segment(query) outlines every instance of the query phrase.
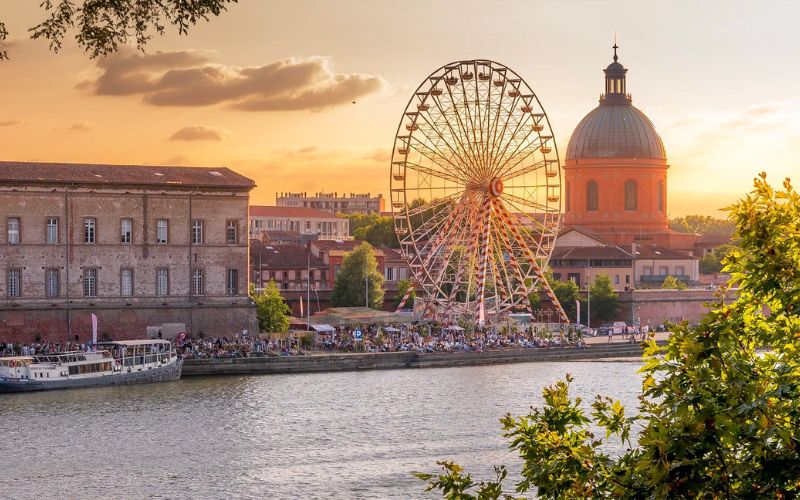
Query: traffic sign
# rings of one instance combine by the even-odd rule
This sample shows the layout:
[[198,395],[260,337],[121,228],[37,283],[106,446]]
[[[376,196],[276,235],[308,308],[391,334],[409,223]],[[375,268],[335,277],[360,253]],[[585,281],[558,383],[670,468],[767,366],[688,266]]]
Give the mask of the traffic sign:
[[362,338],[362,331],[360,330],[354,330],[353,334],[355,339],[355,340],[360,341]]

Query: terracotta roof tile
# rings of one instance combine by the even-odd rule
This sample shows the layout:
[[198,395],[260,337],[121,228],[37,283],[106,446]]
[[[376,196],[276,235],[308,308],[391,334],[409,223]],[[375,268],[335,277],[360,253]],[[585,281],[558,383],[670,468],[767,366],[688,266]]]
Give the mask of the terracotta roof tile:
[[[250,255],[251,261],[257,266],[260,261],[262,268],[271,269],[305,269],[309,264],[309,252],[307,248],[303,246],[289,244],[272,246],[266,246],[257,240],[250,240]],[[311,254],[310,257],[310,267],[321,269],[323,268],[327,269],[327,265],[320,259]]]
[[117,185],[137,186],[186,187],[253,189],[255,182],[225,167],[189,167],[128,165],[15,162],[0,161],[0,184],[71,184],[100,186]]

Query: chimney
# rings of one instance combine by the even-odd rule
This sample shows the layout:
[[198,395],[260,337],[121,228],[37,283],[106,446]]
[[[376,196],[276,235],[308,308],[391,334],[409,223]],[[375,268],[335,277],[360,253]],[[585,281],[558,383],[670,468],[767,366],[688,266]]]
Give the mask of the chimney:
[[631,252],[634,258],[635,260],[636,258],[636,257],[638,246],[636,242],[632,242],[631,245]]

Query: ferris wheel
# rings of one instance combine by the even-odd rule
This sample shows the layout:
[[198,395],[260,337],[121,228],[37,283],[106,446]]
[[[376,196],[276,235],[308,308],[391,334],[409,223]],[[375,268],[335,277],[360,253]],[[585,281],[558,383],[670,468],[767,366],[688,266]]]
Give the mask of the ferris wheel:
[[541,283],[565,323],[569,320],[543,276],[559,227],[561,208],[561,166],[549,121],[536,95],[520,76],[502,64],[487,60],[468,60],[445,65],[428,76],[413,94],[401,118],[394,144],[390,178],[393,219],[402,252],[409,266],[418,296],[426,313],[451,318],[462,315],[473,317],[482,325],[486,319],[520,309],[530,310],[529,295]]

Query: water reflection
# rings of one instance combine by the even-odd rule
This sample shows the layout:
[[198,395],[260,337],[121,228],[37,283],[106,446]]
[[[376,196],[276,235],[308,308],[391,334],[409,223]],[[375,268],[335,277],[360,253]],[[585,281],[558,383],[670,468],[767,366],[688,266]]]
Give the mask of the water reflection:
[[422,484],[410,476],[410,470],[433,470],[436,459],[455,459],[481,478],[490,478],[492,464],[515,461],[500,434],[498,418],[506,412],[523,413],[541,401],[541,388],[571,372],[575,377],[572,390],[589,404],[597,393],[612,396],[633,407],[639,386],[638,362],[576,362],[570,363],[540,363],[436,369],[267,376],[192,378],[172,383],[0,396],[0,419],[3,423],[0,486],[4,497],[128,497],[345,498],[423,498]]

